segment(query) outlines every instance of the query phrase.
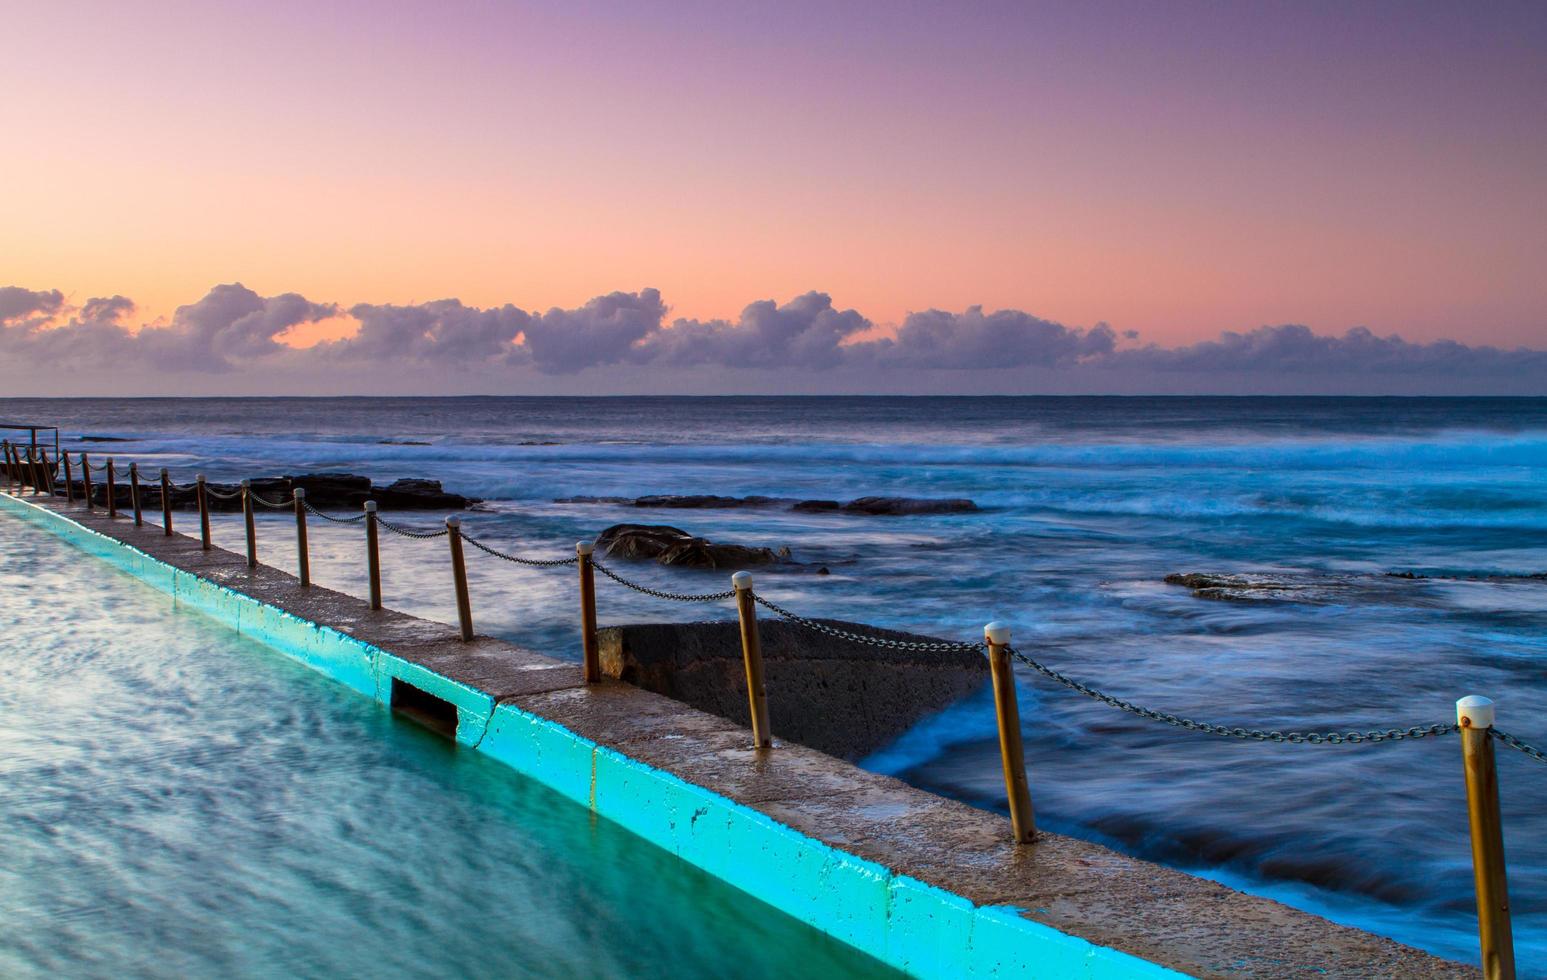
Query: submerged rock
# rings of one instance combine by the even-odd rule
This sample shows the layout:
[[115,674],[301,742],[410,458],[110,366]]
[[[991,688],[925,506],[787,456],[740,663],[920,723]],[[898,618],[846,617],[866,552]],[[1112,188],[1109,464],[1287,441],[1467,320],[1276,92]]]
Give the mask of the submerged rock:
[[[400,479],[386,486],[375,486],[368,477],[342,473],[315,473],[251,479],[250,486],[255,495],[272,503],[289,500],[294,489],[304,487],[308,503],[317,509],[359,511],[365,501],[374,499],[383,510],[465,510],[479,499],[445,491],[440,481],[418,478]],[[216,512],[233,512],[242,510],[238,483],[219,483],[211,481],[206,486],[214,492],[207,498],[210,510]],[[179,510],[197,510],[197,492],[190,481],[174,488],[170,496],[172,507]],[[152,510],[161,507],[159,479],[141,477],[141,509]],[[120,510],[133,506],[127,468],[118,471],[115,487],[115,499]],[[93,499],[106,506],[107,494],[105,472],[94,466],[93,479]],[[75,480],[73,484],[78,494],[84,494],[83,481]]]
[[718,544],[671,526],[658,525],[618,524],[605,529],[596,539],[595,546],[604,556],[638,560],[653,560],[663,565],[689,567],[720,568],[788,562],[790,555],[789,548],[774,549],[731,544]]
[[940,499],[869,496],[856,499],[843,506],[843,512],[888,516],[973,512],[979,510],[974,501],[964,498],[950,498]]

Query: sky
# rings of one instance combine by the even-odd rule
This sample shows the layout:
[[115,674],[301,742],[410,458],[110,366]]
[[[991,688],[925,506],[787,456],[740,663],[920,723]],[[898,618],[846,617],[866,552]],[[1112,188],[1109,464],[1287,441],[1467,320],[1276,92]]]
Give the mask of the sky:
[[5,3],[0,89],[0,385],[17,394],[736,392],[1547,393],[1547,4],[1382,2],[664,3],[82,3]]

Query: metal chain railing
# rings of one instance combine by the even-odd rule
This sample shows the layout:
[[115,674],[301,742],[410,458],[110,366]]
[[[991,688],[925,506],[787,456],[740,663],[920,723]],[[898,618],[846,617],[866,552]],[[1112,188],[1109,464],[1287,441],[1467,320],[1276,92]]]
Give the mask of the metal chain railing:
[[1509,747],[1514,749],[1539,762],[1547,763],[1547,754],[1540,750],[1522,741],[1509,733],[1494,728],[1490,730],[1494,738]]
[[227,493],[220,492],[215,490],[206,483],[205,493],[212,498],[223,500],[230,500],[239,499],[242,493],[240,488],[233,492]]
[[376,524],[392,533],[404,537],[416,539],[432,539],[446,536],[449,532],[449,528],[443,527],[434,531],[422,531],[395,524],[379,517]]
[[293,496],[289,499],[276,502],[271,501],[263,497],[259,494],[251,491],[250,495],[253,501],[261,505],[274,509],[283,509],[292,507],[294,499]]
[[1059,684],[1093,699],[1137,716],[1187,730],[1218,736],[1255,741],[1286,742],[1296,744],[1332,744],[1395,741],[1445,735],[1459,730],[1460,726],[1454,723],[1354,732],[1317,732],[1250,729],[1203,722],[1140,706],[1128,701],[1099,691],[1069,677],[1011,648],[1011,655],[1025,665]]
[[622,577],[600,562],[592,561],[593,567],[607,577],[628,588],[646,595],[666,600],[690,603],[721,601],[735,597],[734,590],[724,592],[707,594],[679,594],[662,591],[638,584]]
[[337,524],[352,524],[364,521],[367,515],[363,512],[347,518],[336,517],[313,507],[307,502],[303,500],[302,505],[306,512],[329,522]]
[[532,567],[558,567],[577,564],[579,560],[578,555],[555,559],[537,559],[527,558],[506,553],[493,548],[469,536],[459,530],[458,534],[461,539],[476,549],[494,557],[516,564]]
[[861,634],[835,627],[801,616],[754,593],[754,601],[787,620],[812,631],[852,642],[886,649],[916,652],[948,653],[967,652],[981,652],[984,648],[983,642],[929,641],[911,641]]

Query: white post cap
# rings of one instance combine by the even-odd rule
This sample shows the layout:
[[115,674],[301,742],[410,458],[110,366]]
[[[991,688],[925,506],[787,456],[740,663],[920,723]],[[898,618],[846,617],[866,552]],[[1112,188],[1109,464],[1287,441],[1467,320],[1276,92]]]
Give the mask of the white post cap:
[[304,487],[295,487],[292,492],[295,499],[305,500],[306,492]]
[[241,482],[241,486],[245,489],[250,488],[251,480],[249,479],[243,479]]
[[445,518],[445,523],[448,528],[458,528],[460,525],[460,517],[456,515],[450,515]]
[[[131,460],[129,467],[131,471],[137,471],[137,462]],[[29,452],[30,455],[30,449]]]
[[196,481],[200,483],[206,482],[206,475],[203,473],[197,473],[196,476]]
[[753,586],[753,579],[751,573],[746,571],[737,571],[731,578],[733,588],[737,590],[751,589]]
[[577,555],[582,556],[592,555],[594,549],[594,543],[586,541],[578,541],[575,547]]
[[1476,695],[1471,695],[1459,699],[1456,703],[1458,723],[1463,727],[1478,728],[1492,728],[1495,720],[1495,702],[1487,697]]
[[995,645],[1005,645],[1009,643],[1011,638],[1011,628],[1009,624],[998,621],[994,621],[986,625],[984,629],[985,640]]
[[366,500],[363,504],[364,511],[372,513],[376,512],[377,508],[377,503],[373,500]]

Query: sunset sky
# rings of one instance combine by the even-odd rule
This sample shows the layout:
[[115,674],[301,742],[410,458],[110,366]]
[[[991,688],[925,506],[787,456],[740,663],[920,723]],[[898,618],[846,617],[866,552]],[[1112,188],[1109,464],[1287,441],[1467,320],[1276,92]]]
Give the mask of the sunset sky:
[[[1359,389],[1326,380],[1306,355],[1335,367],[1362,351],[1383,359],[1369,391],[1472,390],[1547,391],[1547,4],[1537,3],[501,3],[54,3],[9,4],[0,80],[0,287],[0,379],[17,392],[42,393],[33,365],[48,354],[78,364],[81,383],[113,375],[121,391],[310,391],[328,377],[364,391],[388,382],[433,391],[646,390],[641,363],[669,390],[784,390],[768,367],[814,367],[789,390],[1261,390]],[[419,310],[403,344],[364,343],[363,323]],[[178,366],[149,350],[208,346]],[[1032,352],[999,364],[1000,344]],[[303,357],[287,347],[335,340]],[[143,324],[163,335],[136,345]],[[704,365],[731,372],[704,382]]]

